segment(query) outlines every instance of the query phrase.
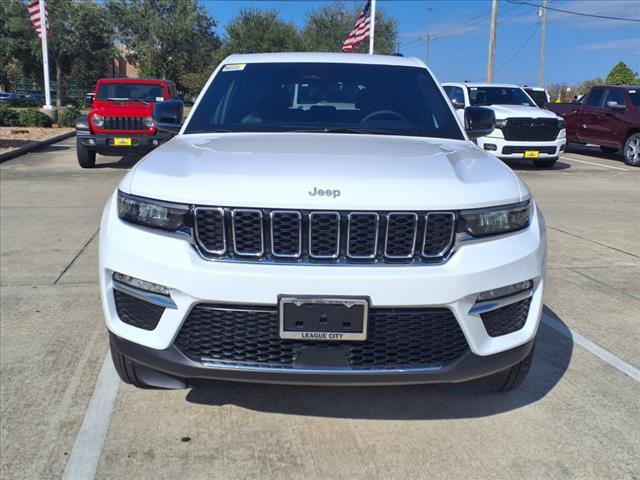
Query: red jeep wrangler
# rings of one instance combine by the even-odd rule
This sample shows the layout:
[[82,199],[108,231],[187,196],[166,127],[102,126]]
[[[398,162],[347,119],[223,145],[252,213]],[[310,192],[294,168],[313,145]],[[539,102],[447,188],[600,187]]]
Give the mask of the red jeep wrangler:
[[91,107],[90,112],[76,120],[77,148],[77,158],[81,167],[86,168],[94,167],[97,153],[104,155],[123,156],[128,154],[143,155],[172,137],[171,133],[158,131],[152,117],[153,109],[156,102],[162,102],[176,99],[175,83],[165,80],[130,78],[106,78],[98,80],[94,100],[89,97],[85,99],[85,106]]

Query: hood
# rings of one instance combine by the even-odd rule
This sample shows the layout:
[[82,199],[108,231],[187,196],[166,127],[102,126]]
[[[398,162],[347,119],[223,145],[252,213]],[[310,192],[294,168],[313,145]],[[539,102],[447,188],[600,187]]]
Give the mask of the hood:
[[142,102],[128,101],[95,101],[90,112],[92,114],[98,114],[104,116],[151,116],[153,110],[154,102],[150,102],[146,104]]
[[[131,194],[170,201],[205,205],[274,208],[374,210],[428,210],[469,208],[517,202],[529,197],[527,189],[509,167],[468,141],[393,136],[317,133],[224,133],[179,135],[146,156],[123,180],[120,189]],[[331,195],[318,195],[318,190],[331,191]]]
[[559,118],[556,114],[548,110],[536,107],[516,105],[492,105],[485,107],[492,109],[495,113],[496,119],[503,119],[515,117],[534,118]]

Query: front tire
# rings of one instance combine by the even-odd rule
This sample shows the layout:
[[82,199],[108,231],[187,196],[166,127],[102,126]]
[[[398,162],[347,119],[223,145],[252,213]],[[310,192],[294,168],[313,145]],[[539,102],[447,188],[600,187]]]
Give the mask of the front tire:
[[96,161],[96,152],[88,149],[83,145],[79,142],[77,142],[76,147],[77,154],[77,158],[79,165],[83,168],[94,168]]
[[628,137],[625,143],[624,150],[625,164],[636,167],[640,167],[640,133],[634,133]]
[[124,383],[130,384],[138,388],[145,389],[151,389],[155,388],[144,383],[136,374],[136,364],[122,354],[115,348],[113,344],[110,344],[110,351],[114,367],[120,378]]
[[533,360],[535,348],[535,343],[528,355],[520,362],[505,370],[492,375],[484,379],[486,387],[486,391],[502,393],[512,391],[518,388],[524,381],[530,369]]
[[552,168],[556,163],[558,159],[558,157],[554,157],[556,158],[543,159],[539,160],[534,160],[534,166],[538,168],[542,168],[547,169]]

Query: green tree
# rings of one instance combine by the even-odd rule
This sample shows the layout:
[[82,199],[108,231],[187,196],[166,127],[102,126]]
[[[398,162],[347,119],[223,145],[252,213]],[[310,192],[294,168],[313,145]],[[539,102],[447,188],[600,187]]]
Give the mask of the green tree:
[[92,0],[47,0],[51,30],[51,34],[48,38],[49,60],[55,75],[57,94],[56,102],[58,106],[62,105],[64,95],[70,79],[77,83],[80,88],[87,89],[94,85],[97,78],[104,75],[108,64],[113,58],[114,53],[113,44],[113,29],[109,21],[105,6]]
[[632,85],[638,82],[638,75],[631,70],[624,62],[620,61],[619,63],[612,68],[608,75],[606,79],[606,83],[612,85]]
[[588,80],[584,82],[578,87],[577,91],[579,95],[584,95],[594,86],[604,85],[605,81],[601,78],[600,77],[596,77],[595,79]]
[[[0,5],[0,81],[6,91],[13,90],[18,79],[24,76],[32,76],[40,79],[42,70],[39,54],[39,42],[35,31],[30,21],[26,5],[19,0],[1,0]],[[40,71],[40,77],[36,76]]]
[[224,44],[219,54],[219,61],[230,54],[256,52],[254,53],[270,52],[301,51],[301,42],[299,33],[295,25],[279,19],[277,10],[262,11],[253,9],[243,9],[227,26]]
[[126,58],[140,69],[140,75],[165,78],[175,81],[179,90],[198,91],[213,68],[215,53],[220,45],[220,39],[214,31],[217,23],[197,0],[109,0],[107,5],[116,28],[117,35],[124,49]]
[[[309,51],[340,52],[344,41],[352,30],[361,8],[353,9],[348,8],[341,2],[337,0],[334,4],[320,7],[309,13],[306,19],[306,24],[302,31],[302,39],[304,50]],[[389,16],[382,10],[377,9],[376,13],[375,36],[374,48],[376,53],[383,54],[390,54],[396,51],[397,41],[397,22],[394,18]],[[367,41],[353,49],[354,52],[367,53],[370,45]]]

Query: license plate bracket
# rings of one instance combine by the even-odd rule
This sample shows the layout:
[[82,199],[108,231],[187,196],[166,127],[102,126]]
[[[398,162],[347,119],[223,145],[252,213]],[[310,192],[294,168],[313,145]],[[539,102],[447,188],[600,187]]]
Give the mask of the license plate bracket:
[[368,298],[310,297],[294,297],[284,296],[279,298],[279,331],[281,339],[290,339],[312,341],[364,341],[367,337],[367,330],[369,303]]

